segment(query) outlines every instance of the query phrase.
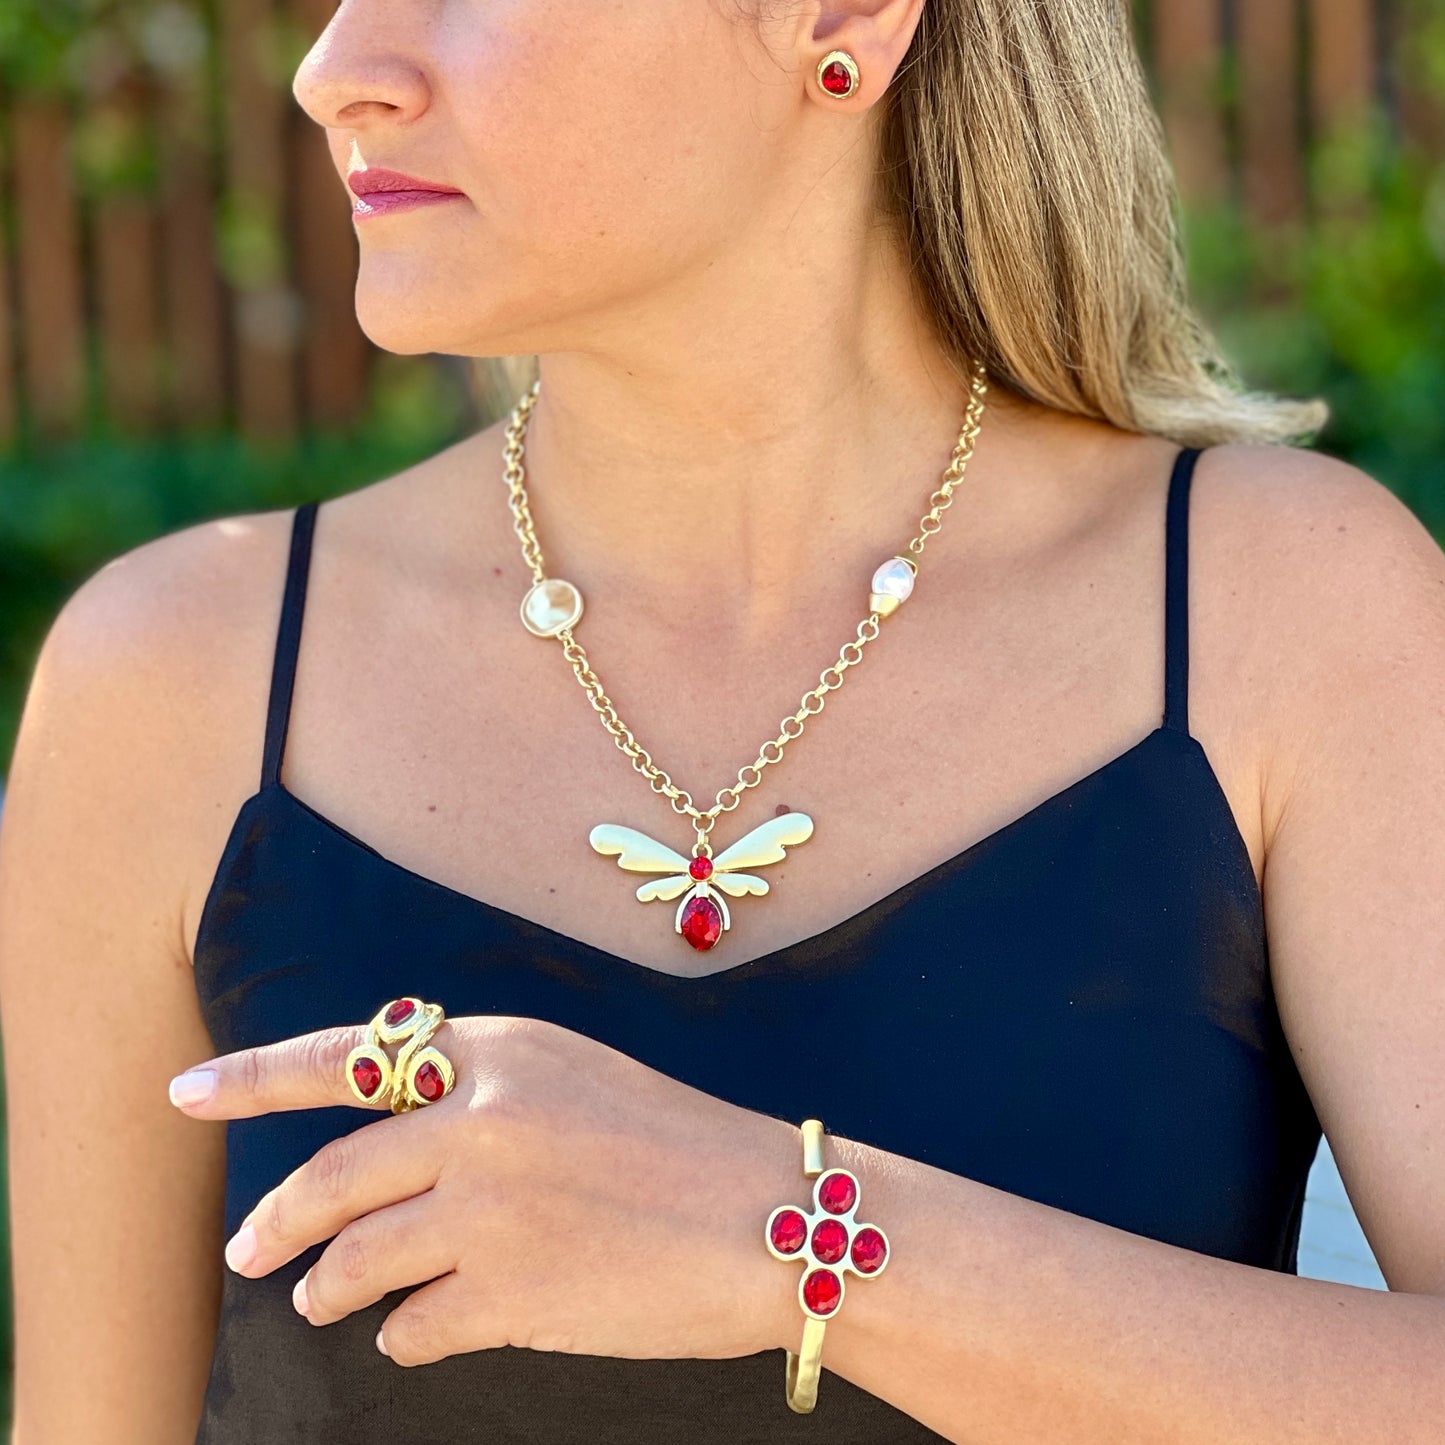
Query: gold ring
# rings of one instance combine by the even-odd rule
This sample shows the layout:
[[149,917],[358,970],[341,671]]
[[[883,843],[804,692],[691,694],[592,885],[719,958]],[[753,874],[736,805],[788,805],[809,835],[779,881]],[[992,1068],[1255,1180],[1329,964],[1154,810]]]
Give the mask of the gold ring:
[[[427,1042],[445,1020],[443,1006],[408,995],[386,1003],[368,1023],[365,1042],[353,1049],[346,1060],[346,1079],[353,1095],[365,1105],[383,1101],[390,1095],[392,1112],[397,1115],[438,1101],[454,1088],[455,1074],[451,1061],[438,1049]],[[383,1046],[400,1042],[401,1046],[393,1062]]]

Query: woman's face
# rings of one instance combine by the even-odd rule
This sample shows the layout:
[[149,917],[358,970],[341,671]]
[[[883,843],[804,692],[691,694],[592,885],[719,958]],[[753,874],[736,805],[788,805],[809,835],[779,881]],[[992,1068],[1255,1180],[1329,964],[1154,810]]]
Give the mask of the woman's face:
[[605,345],[614,325],[672,291],[682,299],[710,267],[748,256],[799,204],[792,176],[816,178],[817,165],[799,155],[808,76],[799,69],[797,17],[761,30],[732,18],[735,0],[343,0],[295,76],[295,96],[324,128],[340,175],[358,168],[389,169],[456,188],[464,195],[441,204],[357,216],[360,264],[356,303],[361,326],[377,344],[392,351],[501,355]]

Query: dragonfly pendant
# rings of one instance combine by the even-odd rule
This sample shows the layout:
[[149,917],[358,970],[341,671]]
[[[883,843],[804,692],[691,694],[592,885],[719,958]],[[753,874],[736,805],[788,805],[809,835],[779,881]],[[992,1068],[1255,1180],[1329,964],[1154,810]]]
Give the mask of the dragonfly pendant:
[[813,832],[813,821],[806,814],[789,811],[754,828],[715,857],[687,857],[636,829],[614,824],[599,824],[590,831],[589,842],[603,856],[618,855],[618,866],[627,871],[668,874],[644,883],[635,890],[638,901],[671,900],[683,895],[675,914],[674,928],[695,950],[704,951],[714,946],[731,924],[724,896],[766,895],[770,886],[764,879],[740,870],[782,861],[787,847],[805,842]]

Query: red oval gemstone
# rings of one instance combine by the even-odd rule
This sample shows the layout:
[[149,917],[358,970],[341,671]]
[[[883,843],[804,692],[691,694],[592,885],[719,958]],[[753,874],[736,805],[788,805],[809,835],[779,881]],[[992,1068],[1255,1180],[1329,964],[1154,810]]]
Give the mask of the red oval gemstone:
[[376,1093],[381,1083],[382,1073],[380,1066],[373,1058],[362,1057],[353,1062],[352,1074],[357,1086],[364,1097],[370,1098]]
[[701,855],[693,857],[689,865],[689,872],[691,877],[697,880],[704,880],[711,876],[713,869],[711,858]]
[[387,1027],[394,1027],[407,1018],[413,1011],[414,1005],[410,1000],[403,999],[396,1001],[389,1006],[383,1017],[384,1022]]
[[799,1211],[790,1209],[778,1214],[771,1223],[770,1236],[773,1247],[781,1253],[790,1254],[797,1252],[802,1247],[807,1231],[806,1221]]
[[814,1270],[805,1277],[802,1288],[804,1301],[808,1308],[821,1315],[829,1314],[836,1308],[841,1297],[842,1287],[839,1277],[831,1270],[820,1268]]
[[715,945],[722,931],[721,913],[716,904],[711,898],[699,895],[691,898],[684,907],[681,920],[681,933],[686,940],[695,950],[704,951]]
[[840,1171],[834,1171],[824,1176],[819,1187],[818,1198],[822,1208],[832,1214],[843,1214],[855,1203],[857,1193],[853,1180],[849,1175]]
[[419,1066],[414,1080],[416,1092],[430,1103],[442,1097],[445,1091],[445,1080],[439,1067],[432,1060],[426,1060]]
[[886,1240],[880,1231],[871,1226],[866,1226],[857,1233],[852,1244],[851,1255],[853,1266],[862,1273],[871,1273],[882,1267],[887,1251]]
[[833,94],[847,94],[851,84],[851,78],[845,67],[839,61],[832,61],[822,72],[821,80],[824,88]]
[[834,1263],[842,1259],[848,1248],[848,1232],[846,1226],[836,1219],[826,1219],[819,1222],[813,1231],[812,1246],[814,1255],[823,1263]]

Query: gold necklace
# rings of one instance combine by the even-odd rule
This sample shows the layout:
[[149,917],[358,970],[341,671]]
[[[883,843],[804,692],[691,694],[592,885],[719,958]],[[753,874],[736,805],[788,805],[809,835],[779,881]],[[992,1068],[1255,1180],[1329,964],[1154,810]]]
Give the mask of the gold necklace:
[[742,791],[759,783],[763,767],[781,760],[785,745],[803,732],[806,719],[823,710],[827,693],[841,686],[846,669],[861,661],[864,645],[878,635],[880,620],[892,614],[911,593],[926,538],[941,528],[941,517],[966,469],[979,431],[987,387],[985,367],[975,361],[969,404],[953,454],[907,553],[893,556],[876,568],[871,581],[868,616],[858,625],[856,637],[843,645],[838,661],[821,673],[819,686],[804,695],[799,711],[783,720],[778,737],[763,744],[755,761],[738,770],[738,782],[718,792],[715,804],[704,812],[652,760],[621,719],[571,631],[584,611],[581,594],[572,583],[546,575],[527,499],[522,461],[526,428],[540,390],[540,377],[515,406],[505,433],[504,462],[514,523],[533,581],[520,606],[522,622],[536,637],[556,637],[603,725],[656,793],[667,796],[675,812],[692,817],[697,835],[690,858],[635,829],[617,824],[598,824],[588,834],[592,849],[605,856],[618,855],[618,866],[627,871],[665,874],[641,885],[635,892],[640,902],[680,899],[673,927],[695,950],[711,949],[731,924],[724,896],[766,895],[769,883],[743,870],[782,860],[786,848],[804,842],[814,831],[811,817],[792,811],[763,822],[714,857],[707,837],[719,814],[737,807]]

